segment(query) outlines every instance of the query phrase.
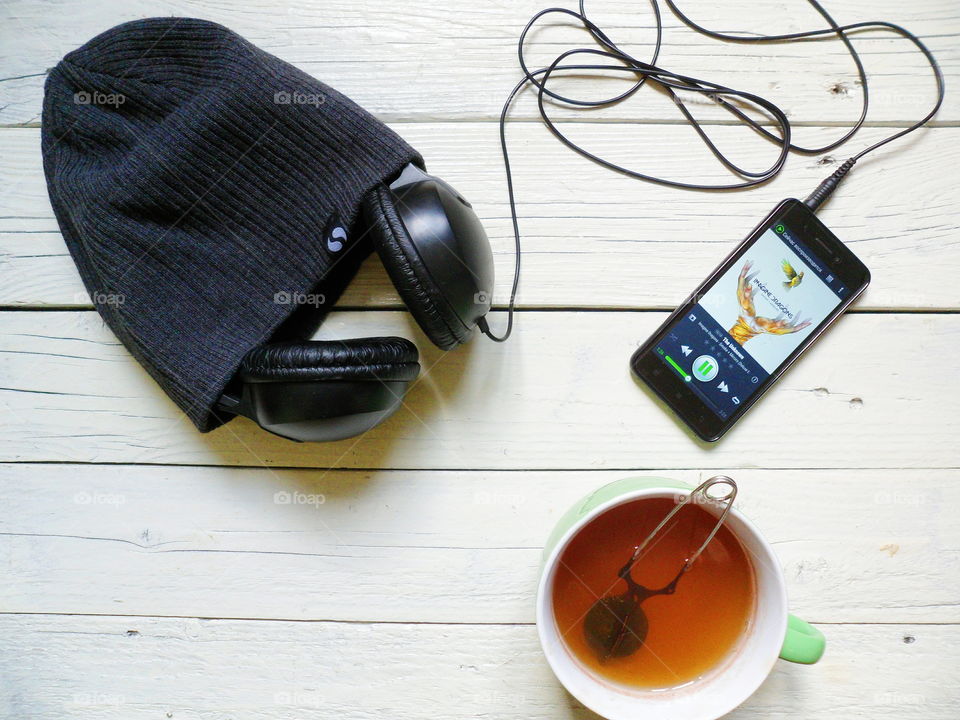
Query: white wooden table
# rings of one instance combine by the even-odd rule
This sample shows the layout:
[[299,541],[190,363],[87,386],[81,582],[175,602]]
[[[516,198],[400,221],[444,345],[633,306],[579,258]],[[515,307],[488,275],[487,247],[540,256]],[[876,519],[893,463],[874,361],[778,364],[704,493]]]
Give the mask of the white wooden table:
[[[561,147],[535,118],[532,94],[520,98],[509,129],[525,249],[518,333],[503,347],[481,339],[447,355],[437,352],[414,327],[377,262],[370,260],[322,331],[328,337],[389,332],[415,337],[428,370],[395,418],[360,438],[327,445],[289,444],[240,419],[209,435],[199,435],[110,333],[90,304],[56,227],[41,169],[39,117],[44,73],[66,52],[120,21],[157,15],[193,15],[218,21],[343,91],[388,121],[475,204],[493,241],[503,300],[514,259],[495,117],[516,76],[515,39],[524,22],[545,0],[415,2],[153,0],[32,2],[6,0],[0,13],[0,563],[0,717],[13,719],[266,718],[593,718],[557,685],[541,656],[532,622],[539,551],[552,523],[574,499],[609,480],[644,472],[693,482],[721,470],[739,480],[743,508],[775,545],[787,575],[793,609],[827,633],[828,655],[815,667],[781,665],[734,718],[956,718],[960,701],[960,314],[960,227],[956,209],[960,135],[960,95],[950,93],[933,126],[860,164],[821,216],[873,269],[873,284],[858,306],[715,448],[697,443],[635,387],[626,364],[634,347],[780,198],[807,193],[842,158],[792,158],[780,179],[750,193],[706,195],[657,188],[605,172]],[[758,49],[724,45],[692,34],[667,13],[663,65],[769,95],[790,113],[802,142],[838,134],[860,107],[852,69],[838,42]],[[572,121],[568,131],[600,149],[679,178],[720,177],[669,103],[652,93],[602,116]],[[903,41],[866,35],[856,41],[873,80],[870,125],[849,146],[850,152],[919,116],[932,98],[932,84],[921,58]],[[887,18],[926,37],[953,85],[960,77],[960,21],[955,0],[829,0],[840,22]],[[736,4],[726,10],[690,0],[681,5],[710,28],[782,32],[814,26],[815,14],[799,0]],[[645,3],[592,3],[597,20],[642,56],[650,47],[650,16]],[[577,34],[558,30],[540,35],[542,60]],[[748,140],[742,150],[759,164],[772,150]],[[747,134],[729,126],[714,132],[728,147]],[[287,492],[315,502],[282,503]]]

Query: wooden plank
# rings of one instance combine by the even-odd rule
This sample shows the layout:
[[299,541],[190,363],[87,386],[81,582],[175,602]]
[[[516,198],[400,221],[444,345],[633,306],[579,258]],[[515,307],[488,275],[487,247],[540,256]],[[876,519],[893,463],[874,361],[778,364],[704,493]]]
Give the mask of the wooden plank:
[[[7,2],[2,22],[4,82],[0,83],[0,124],[35,123],[39,118],[45,74],[65,54],[106,29],[126,20],[163,15],[193,15],[222,23],[264,48],[351,96],[373,112],[389,120],[490,119],[497,116],[506,95],[520,77],[515,47],[522,27],[535,12],[549,5],[541,0],[499,0],[482,3],[454,0],[441,4],[393,3],[387,12],[381,4],[339,0],[298,0],[278,6],[273,0],[217,4],[164,0],[88,3],[77,0],[49,2]],[[684,27],[664,8],[665,34],[660,66],[766,96],[781,106],[794,121],[853,123],[859,114],[858,82],[853,64],[838,40],[765,47],[730,44],[708,39]],[[921,55],[906,41],[887,34],[872,33],[855,39],[871,82],[870,121],[913,122],[933,103],[933,81]],[[919,5],[887,0],[845,0],[828,6],[841,23],[880,19],[899,22],[925,38],[948,74],[948,84],[957,72],[960,30],[953,0],[929,0]],[[728,6],[688,2],[679,5],[697,21],[712,29],[772,34],[825,27],[821,18],[803,3],[778,1],[743,5],[732,23]],[[652,17],[648,6],[593,3],[587,11],[619,43],[643,60],[653,51]],[[555,24],[531,35],[530,62],[542,67],[567,48],[592,44],[584,32]],[[613,110],[589,113],[592,118],[676,121],[680,114],[662,94],[651,91]],[[624,82],[593,79],[577,86],[579,94],[593,99],[614,94]],[[949,93],[939,121],[960,121],[960,103]],[[517,109],[518,116],[529,117],[535,112],[534,95],[528,94]],[[695,108],[705,119],[730,117],[701,102]]]
[[[79,466],[0,464],[0,490],[6,510],[0,524],[0,556],[8,569],[0,591],[0,606],[7,612],[358,621],[490,623],[528,623],[534,620],[534,598],[543,543],[563,511],[599,486],[637,472],[323,471],[130,466]],[[667,475],[694,485],[711,474],[725,471],[735,477],[741,489],[738,505],[773,543],[785,573],[794,611],[814,622],[959,622],[960,530],[950,510],[960,504],[960,472],[955,470],[711,470],[674,470]]]
[[[544,127],[521,124],[510,127],[524,254],[520,302],[525,307],[572,307],[673,308],[782,197],[807,194],[835,167],[813,159],[793,158],[782,176],[767,186],[747,192],[708,195],[655,187],[605,171],[559,145]],[[956,253],[960,230],[948,179],[960,161],[960,128],[928,130],[857,168],[820,215],[873,271],[873,282],[859,308],[960,308],[960,254]],[[38,129],[0,130],[0,276],[0,305],[91,307],[53,218],[42,172]],[[507,297],[514,264],[513,241],[496,129],[488,123],[403,124],[397,128],[428,157],[431,169],[457,186],[474,203],[490,235],[495,252],[498,282],[493,297],[502,304]],[[700,153],[686,128],[584,124],[570,129],[589,139],[591,147],[671,176],[692,181],[722,178]],[[371,258],[344,298],[344,306],[399,307],[399,301],[378,260]],[[751,167],[760,167],[770,159],[770,149],[751,139],[746,147]],[[739,131],[716,127],[716,136],[732,148]],[[889,129],[870,129],[854,145],[881,138]]]
[[[314,717],[420,719],[426,708],[439,717],[455,720],[482,717],[552,720],[559,717],[584,720],[596,718],[562,690],[544,661],[532,626],[415,625],[264,622],[184,619],[55,617],[11,615],[0,618],[5,639],[0,652],[6,670],[0,701],[9,716],[45,720],[97,717],[106,720],[133,720],[162,717],[203,717],[219,720],[252,716],[274,720]],[[770,678],[747,703],[726,718],[740,720],[796,716],[800,706],[804,720],[832,720],[840,707],[845,719],[946,720],[955,717],[960,630],[957,626],[851,625],[826,627],[829,651],[815,667],[777,663]]]
[[[662,468],[719,465],[735,467],[958,467],[956,403],[960,395],[960,376],[940,370],[932,383],[930,365],[954,357],[960,336],[960,315],[852,315],[843,319],[740,425],[715,447],[696,442],[632,380],[627,364],[632,351],[664,320],[664,313],[526,312],[519,316],[515,338],[501,346],[480,338],[454,352],[442,353],[428,343],[405,312],[332,313],[322,329],[321,338],[338,338],[398,334],[412,337],[420,348],[424,374],[394,418],[359,438],[326,444],[295,444],[269,435],[242,418],[204,436],[196,432],[93,312],[7,312],[1,317],[0,374],[9,421],[0,441],[0,457],[5,460],[269,465],[371,468]],[[502,313],[491,321],[502,325]]]

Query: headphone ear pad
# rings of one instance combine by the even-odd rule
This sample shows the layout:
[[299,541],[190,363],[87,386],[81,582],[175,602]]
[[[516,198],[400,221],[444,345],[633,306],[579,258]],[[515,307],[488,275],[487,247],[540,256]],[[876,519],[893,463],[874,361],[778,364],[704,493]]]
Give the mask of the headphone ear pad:
[[406,392],[419,373],[417,348],[410,341],[396,337],[374,337],[339,341],[310,341],[273,343],[253,349],[245,357],[237,374],[243,388],[233,407],[224,406],[225,411],[250,417],[265,429],[283,437],[300,441],[334,441],[357,435],[377,425],[399,408]]
[[253,349],[244,357],[240,369],[240,378],[247,382],[346,380],[410,381],[416,378],[419,371],[417,347],[411,342],[401,337],[372,337],[368,338],[322,341],[291,341],[271,343]]
[[429,339],[442,350],[449,350],[469,340],[472,335],[472,328],[465,326],[427,270],[395,207],[390,189],[383,184],[369,191],[364,200],[364,210],[365,218],[372,233],[373,243],[389,276],[407,307]]

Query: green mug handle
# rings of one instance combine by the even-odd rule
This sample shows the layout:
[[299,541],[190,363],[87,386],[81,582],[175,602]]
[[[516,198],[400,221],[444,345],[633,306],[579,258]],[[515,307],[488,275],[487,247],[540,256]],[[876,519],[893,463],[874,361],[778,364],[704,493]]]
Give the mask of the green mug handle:
[[798,617],[791,614],[788,617],[787,633],[779,657],[790,662],[805,664],[813,664],[819,661],[824,653],[826,641],[823,633]]

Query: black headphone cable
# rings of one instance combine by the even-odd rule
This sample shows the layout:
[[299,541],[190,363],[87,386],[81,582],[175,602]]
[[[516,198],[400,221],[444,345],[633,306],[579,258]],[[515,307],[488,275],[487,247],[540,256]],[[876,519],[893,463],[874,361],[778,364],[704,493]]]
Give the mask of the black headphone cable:
[[[655,45],[649,62],[641,61],[623,50],[598,26],[586,16],[585,0],[579,0],[579,11],[558,7],[542,9],[530,19],[518,39],[518,57],[523,77],[506,98],[499,120],[500,141],[507,182],[508,196],[514,235],[516,260],[509,303],[507,327],[501,336],[494,335],[484,317],[478,323],[478,328],[492,340],[503,343],[512,332],[520,272],[521,244],[512,174],[505,134],[507,114],[518,93],[529,84],[537,88],[538,110],[544,124],[567,147],[598,164],[633,178],[680,189],[709,191],[747,189],[767,182],[780,173],[790,152],[806,155],[816,155],[836,149],[852,138],[862,127],[869,109],[869,90],[867,76],[858,52],[850,40],[850,33],[879,29],[892,32],[908,40],[922,53],[932,69],[937,87],[936,102],[923,118],[857,153],[845,161],[803,201],[812,211],[816,211],[863,156],[925,125],[939,110],[944,98],[944,77],[935,57],[918,37],[901,26],[883,21],[870,21],[839,25],[817,0],[806,0],[828,22],[829,28],[776,35],[755,35],[716,32],[700,26],[682,13],[672,0],[664,1],[681,22],[707,37],[735,43],[784,43],[801,40],[841,39],[854,63],[860,80],[862,103],[859,118],[841,137],[820,147],[803,147],[792,142],[790,123],[785,113],[771,101],[748,92],[731,88],[709,81],[679,74],[656,66],[662,43],[663,25],[658,0],[650,0],[655,22]],[[666,93],[717,160],[740,180],[721,184],[701,184],[668,179],[633,170],[592,153],[569,139],[549,117],[544,102],[544,96],[569,107],[593,108],[613,106],[634,95],[649,80]],[[684,103],[677,91],[698,93],[705,96],[762,137],[781,148],[772,166],[759,171],[742,168],[720,151]],[[557,56],[549,66],[530,71],[524,56],[524,45],[528,34],[542,17],[554,14],[566,15],[578,20],[599,46],[568,49]],[[561,94],[546,86],[556,71],[610,71],[632,74],[637,78],[628,90],[612,97],[598,100],[584,100]],[[752,106],[776,126],[773,132],[732,103],[729,98]],[[588,56],[590,61],[563,64],[573,56]],[[615,61],[617,64],[596,64],[595,57]]]

